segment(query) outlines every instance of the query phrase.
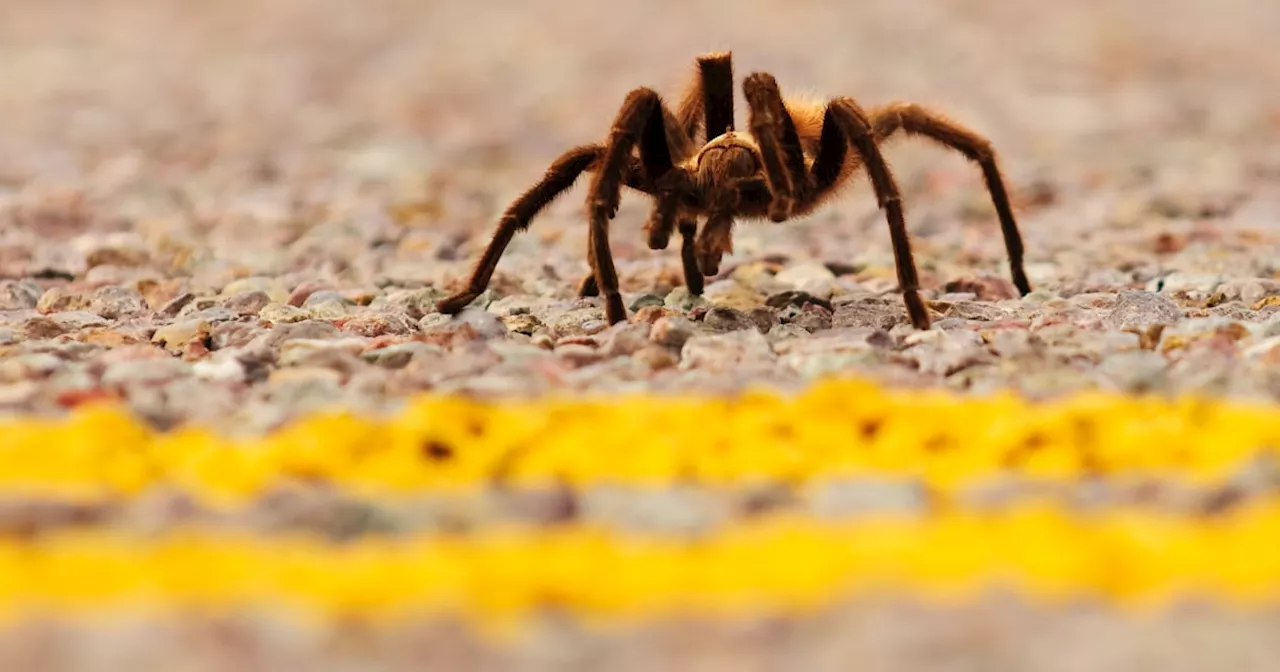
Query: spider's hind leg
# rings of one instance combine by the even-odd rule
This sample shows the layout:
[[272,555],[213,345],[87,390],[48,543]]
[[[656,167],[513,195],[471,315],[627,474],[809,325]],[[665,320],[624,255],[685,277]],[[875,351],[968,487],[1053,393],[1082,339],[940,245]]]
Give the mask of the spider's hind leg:
[[527,229],[532,218],[563,192],[571,187],[578,177],[600,158],[603,148],[598,145],[589,145],[571,149],[560,157],[548,168],[544,177],[515,200],[502,215],[497,231],[474,268],[465,288],[437,303],[437,309],[442,313],[451,315],[459,313],[486,289],[502,255],[516,234]]
[[1032,291],[1024,269],[1024,251],[1022,238],[1015,220],[994,149],[986,138],[919,105],[906,103],[896,103],[874,111],[871,115],[877,141],[882,141],[900,129],[910,134],[924,136],[959,152],[980,166],[1000,223],[1007,250],[1013,283],[1024,296]]
[[900,192],[893,176],[879,149],[871,121],[861,107],[852,98],[837,98],[829,103],[824,114],[820,144],[811,169],[814,191],[810,198],[819,198],[837,185],[842,167],[848,159],[847,152],[851,148],[857,153],[869,177],[880,207],[884,212],[887,220],[899,283],[909,318],[916,329],[928,330],[932,323],[926,306],[918,293],[919,281],[904,217]]

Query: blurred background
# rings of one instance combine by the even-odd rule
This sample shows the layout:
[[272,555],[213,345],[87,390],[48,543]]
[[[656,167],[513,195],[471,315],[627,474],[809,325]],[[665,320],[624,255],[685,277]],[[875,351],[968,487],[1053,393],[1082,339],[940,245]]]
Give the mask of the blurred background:
[[[758,68],[775,73],[785,91],[854,96],[869,107],[901,98],[934,105],[992,138],[1022,204],[1059,205],[1057,210],[1024,209],[1023,224],[1031,250],[1047,251],[1076,243],[1044,229],[1083,230],[1104,225],[1114,192],[1140,180],[1177,198],[1237,199],[1245,192],[1272,200],[1252,225],[1273,224],[1280,165],[1280,51],[1274,48],[1280,5],[1272,0],[1075,0],[1057,3],[1004,0],[743,2],[587,1],[243,0],[197,3],[168,0],[5,0],[0,11],[0,194],[3,204],[50,208],[50,193],[98,202],[88,226],[130,230],[157,246],[186,244],[248,268],[308,268],[340,273],[365,263],[368,271],[444,279],[458,275],[490,234],[498,212],[566,147],[602,138],[626,92],[644,84],[676,97],[700,52],[732,49],[738,78]],[[979,176],[961,158],[921,142],[900,142],[889,154],[907,194],[915,235],[928,236],[962,200],[986,208]],[[888,252],[869,191],[861,186],[819,222]],[[558,201],[537,228],[552,239],[561,231],[581,268],[580,195]],[[289,212],[322,194],[330,211],[349,205],[353,223],[307,230]],[[394,257],[373,261],[342,259],[319,240],[397,243]],[[638,227],[647,205],[631,198],[617,227],[619,257],[643,253]],[[64,237],[81,230],[64,222],[37,232],[40,239]],[[9,250],[12,263],[52,254]],[[423,252],[434,247],[439,265],[423,270]],[[747,237],[746,250],[762,250],[770,240]],[[302,239],[307,244],[283,261],[278,256]],[[178,214],[160,224],[147,221],[168,210]],[[386,205],[400,208],[397,221],[387,220]]]

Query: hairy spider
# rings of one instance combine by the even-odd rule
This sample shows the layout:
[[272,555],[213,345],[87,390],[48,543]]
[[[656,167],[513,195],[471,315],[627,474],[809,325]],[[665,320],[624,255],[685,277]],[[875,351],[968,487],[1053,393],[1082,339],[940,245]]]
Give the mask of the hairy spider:
[[1023,246],[992,146],[987,139],[921,106],[908,103],[894,103],[867,113],[849,96],[815,104],[783,98],[772,74],[753,72],[742,84],[749,111],[749,132],[734,131],[734,80],[730,52],[699,56],[697,76],[676,110],[672,112],[654,90],[642,87],[629,92],[604,143],[579,146],[567,151],[551,165],[542,179],[513,202],[503,214],[497,232],[477,264],[464,290],[439,302],[441,313],[457,314],[486,289],[500,257],[516,233],[527,228],[531,219],[586,171],[594,172],[587,197],[590,272],[578,288],[581,296],[603,295],[609,324],[627,319],[608,239],[609,222],[616,214],[623,185],[652,196],[655,202],[646,226],[649,248],[665,250],[674,231],[681,232],[684,278],[690,293],[701,294],[704,276],[717,275],[723,254],[732,252],[731,228],[735,220],[785,220],[810,213],[829,199],[861,169],[865,170],[888,222],[900,288],[913,327],[923,330],[930,328],[930,316],[918,293],[918,279],[905,224],[899,189],[877,145],[899,131],[931,138],[979,164],[1002,228],[1014,284],[1023,295],[1031,291],[1023,266]]

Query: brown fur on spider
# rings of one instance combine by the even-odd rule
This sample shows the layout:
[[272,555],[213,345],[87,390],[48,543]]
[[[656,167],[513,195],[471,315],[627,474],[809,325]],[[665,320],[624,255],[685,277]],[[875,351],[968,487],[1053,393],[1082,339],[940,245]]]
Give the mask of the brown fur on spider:
[[594,172],[587,196],[590,273],[580,285],[580,296],[603,295],[609,324],[627,319],[608,239],[609,222],[616,214],[623,185],[652,196],[655,202],[646,227],[650,249],[665,249],[674,231],[680,231],[685,282],[691,294],[701,294],[704,276],[716,275],[723,254],[732,252],[731,232],[734,221],[767,219],[777,222],[808,214],[827,201],[860,170],[865,170],[888,222],[900,286],[912,325],[922,330],[930,328],[930,316],[918,293],[918,282],[897,185],[878,145],[899,131],[930,138],[957,151],[979,165],[992,198],[1006,244],[1014,284],[1023,295],[1031,291],[1023,266],[1023,245],[990,141],[919,105],[898,102],[866,113],[852,98],[840,97],[819,105],[784,99],[773,76],[754,72],[742,82],[749,109],[749,132],[734,131],[734,83],[730,52],[703,55],[697,59],[698,76],[674,112],[651,88],[637,88],[627,96],[604,143],[574,147],[554,162],[544,177],[507,208],[493,239],[476,266],[464,290],[438,303],[441,313],[457,314],[486,289],[501,255],[516,233],[525,230],[533,217],[586,171]]

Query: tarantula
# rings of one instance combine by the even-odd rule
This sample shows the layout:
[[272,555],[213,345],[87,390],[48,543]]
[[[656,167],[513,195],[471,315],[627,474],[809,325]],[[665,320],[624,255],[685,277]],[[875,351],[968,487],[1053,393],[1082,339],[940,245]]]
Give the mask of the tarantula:
[[[930,138],[957,151],[980,166],[1000,222],[1015,286],[1024,295],[1031,291],[1023,266],[1023,246],[992,146],[987,139],[917,104],[894,103],[867,113],[849,96],[818,104],[783,98],[772,74],[752,72],[742,84],[749,111],[749,133],[734,130],[734,81],[731,52],[718,52],[697,57],[697,77],[674,112],[653,89],[642,87],[629,92],[604,143],[573,147],[556,160],[537,183],[506,208],[495,235],[475,267],[465,289],[437,304],[443,314],[457,314],[484,291],[504,250],[517,232],[527,229],[531,219],[586,171],[594,172],[587,197],[590,273],[579,285],[580,296],[603,295],[609,324],[627,319],[608,239],[609,222],[616,214],[623,185],[652,196],[655,202],[646,226],[649,248],[666,249],[674,231],[681,233],[684,277],[690,293],[701,294],[704,276],[716,276],[723,254],[732,252],[731,228],[735,220],[783,221],[812,212],[828,200],[861,169],[865,170],[888,222],[900,288],[912,326],[923,331],[930,327],[930,316],[918,293],[917,272],[910,248],[898,186],[877,145],[899,131]],[[706,219],[699,233],[697,219]]]

